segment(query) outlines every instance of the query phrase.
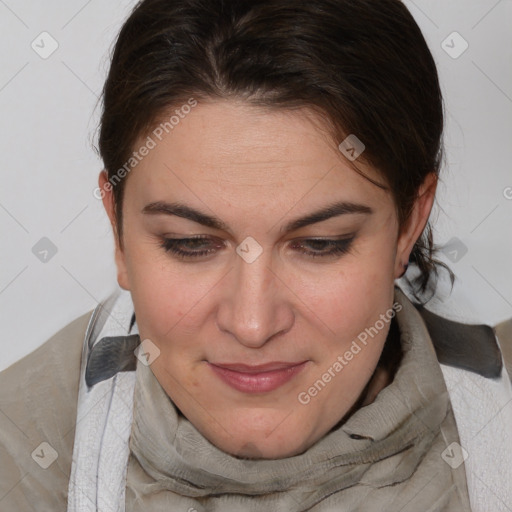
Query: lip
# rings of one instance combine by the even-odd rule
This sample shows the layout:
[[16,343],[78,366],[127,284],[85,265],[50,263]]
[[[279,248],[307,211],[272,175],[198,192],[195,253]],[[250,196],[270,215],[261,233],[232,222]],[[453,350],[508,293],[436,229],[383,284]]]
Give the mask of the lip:
[[272,391],[280,387],[289,381],[300,372],[302,371],[308,361],[296,362],[298,363],[282,362],[274,362],[261,365],[253,365],[226,363],[207,363],[213,372],[225,383],[237,390],[246,393],[263,393]]

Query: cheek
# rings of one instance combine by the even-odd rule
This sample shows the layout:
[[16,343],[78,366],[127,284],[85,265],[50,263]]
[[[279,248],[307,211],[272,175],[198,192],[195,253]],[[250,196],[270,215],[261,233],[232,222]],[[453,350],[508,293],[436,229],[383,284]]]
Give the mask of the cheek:
[[171,336],[174,329],[183,327],[183,317],[189,318],[194,311],[194,305],[198,303],[201,297],[205,293],[202,286],[194,286],[184,273],[179,271],[178,267],[169,265],[168,257],[164,252],[160,255],[157,248],[144,247],[141,243],[138,247],[134,243],[133,250],[127,250],[127,269],[130,277],[132,297],[137,315],[137,322],[141,336],[163,340]]
[[[346,342],[351,340],[367,327],[373,324],[390,306],[393,296],[393,260],[391,252],[383,248],[379,251],[366,252],[366,255],[358,255],[340,263],[338,268],[323,274],[316,274],[314,279],[307,279],[303,277],[300,283],[299,293],[303,303],[312,311],[308,315],[315,324],[319,324],[329,338]],[[375,258],[372,254],[380,254],[381,258]]]
[[200,311],[197,304],[200,300],[201,296],[200,290],[195,290],[193,286],[184,282],[179,278],[173,278],[165,275],[160,277],[155,272],[142,275],[140,280],[136,280],[132,290],[132,295],[137,315],[137,323],[141,334],[154,337],[163,341],[173,336],[173,332],[187,330],[186,324],[199,322],[198,315]]
[[[339,285],[331,287],[321,298],[316,312],[321,312],[322,324],[328,325],[329,332],[322,343],[316,343],[312,351],[317,357],[318,365],[312,378],[308,380],[308,385],[313,386],[319,379],[323,382],[329,382],[316,403],[318,408],[327,417],[339,408],[339,403],[352,404],[357,399],[374,371],[389,329],[393,300],[393,288],[388,283],[385,288],[378,282],[384,278],[378,273],[364,273],[360,275],[352,274],[350,279],[343,280]],[[317,320],[316,325],[321,325]]]

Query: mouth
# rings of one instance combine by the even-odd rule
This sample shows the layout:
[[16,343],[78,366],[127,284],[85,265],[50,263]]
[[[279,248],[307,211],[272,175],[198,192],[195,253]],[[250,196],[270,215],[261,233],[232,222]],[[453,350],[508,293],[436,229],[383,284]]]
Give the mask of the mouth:
[[234,363],[207,363],[215,375],[221,379],[224,383],[241,392],[248,393],[263,393],[273,391],[288,382],[304,369],[308,361],[300,362],[274,362],[261,365],[250,365]]

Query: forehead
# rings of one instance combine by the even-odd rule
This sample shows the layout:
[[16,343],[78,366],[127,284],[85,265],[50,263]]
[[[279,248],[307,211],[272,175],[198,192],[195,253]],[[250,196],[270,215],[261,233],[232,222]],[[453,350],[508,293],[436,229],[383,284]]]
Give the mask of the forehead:
[[[286,110],[258,107],[239,101],[198,102],[194,108],[181,111],[181,116],[174,115],[173,124],[169,122],[177,108],[172,109],[149,135],[152,148],[138,164],[126,186],[139,195],[145,195],[147,200],[156,200],[158,195],[180,191],[189,195],[194,192],[202,197],[215,197],[224,199],[237,206],[263,204],[275,199],[283,204],[297,203],[302,197],[306,203],[319,197],[330,199],[362,200],[378,202],[386,199],[384,192],[355,171],[351,162],[339,151],[318,115],[307,109]],[[369,177],[382,183],[382,178],[377,171],[366,166],[362,162],[354,162]],[[143,145],[149,139],[141,139],[136,147]]]

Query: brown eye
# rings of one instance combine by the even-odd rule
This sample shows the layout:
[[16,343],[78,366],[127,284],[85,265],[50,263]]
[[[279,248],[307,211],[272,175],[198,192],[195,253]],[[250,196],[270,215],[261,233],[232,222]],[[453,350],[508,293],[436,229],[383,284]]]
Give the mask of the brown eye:
[[303,239],[296,245],[311,247],[308,249],[300,248],[298,251],[312,258],[321,257],[332,257],[339,256],[348,252],[350,249],[354,237],[349,238],[339,239],[325,239],[321,238]]

